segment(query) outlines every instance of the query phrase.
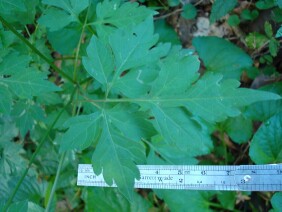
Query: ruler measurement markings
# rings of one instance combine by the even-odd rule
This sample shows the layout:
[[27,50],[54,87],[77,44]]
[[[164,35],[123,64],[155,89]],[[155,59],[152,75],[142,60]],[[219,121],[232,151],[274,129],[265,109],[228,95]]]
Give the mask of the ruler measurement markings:
[[[140,181],[135,180],[135,187],[146,188],[183,189],[215,190],[282,190],[281,182],[282,165],[259,165],[227,166],[215,166],[193,165],[169,165],[171,166],[164,165],[160,166],[156,165],[142,165],[138,167],[140,171]],[[92,166],[88,164],[79,165],[78,181],[77,185],[102,186],[108,186],[103,180],[103,175],[96,176],[92,170]],[[79,180],[81,179],[87,179],[85,180]]]

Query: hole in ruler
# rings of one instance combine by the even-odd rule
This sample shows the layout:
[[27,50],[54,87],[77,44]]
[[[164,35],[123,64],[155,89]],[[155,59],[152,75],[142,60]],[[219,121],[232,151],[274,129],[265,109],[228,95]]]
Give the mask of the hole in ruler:
[[249,175],[245,175],[244,177],[244,181],[247,182],[249,182],[251,180],[251,176]]

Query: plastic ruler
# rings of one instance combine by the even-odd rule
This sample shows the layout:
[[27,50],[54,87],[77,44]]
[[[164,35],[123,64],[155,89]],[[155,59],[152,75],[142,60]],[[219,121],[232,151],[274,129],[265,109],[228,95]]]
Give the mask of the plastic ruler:
[[[282,191],[282,164],[272,164],[270,165],[193,165],[138,165],[140,172],[140,180],[135,180],[135,188],[166,189],[176,189],[199,190],[225,190],[234,191],[238,190],[247,191]],[[91,164],[79,164],[78,169],[77,185],[80,186],[116,187],[115,183],[110,186],[105,182],[102,174],[98,175],[94,174]]]

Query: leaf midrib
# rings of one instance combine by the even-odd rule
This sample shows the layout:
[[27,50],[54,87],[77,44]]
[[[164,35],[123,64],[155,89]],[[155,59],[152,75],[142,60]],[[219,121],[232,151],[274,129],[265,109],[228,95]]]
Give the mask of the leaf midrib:
[[108,135],[110,139],[107,140],[110,142],[110,143],[114,152],[115,158],[117,158],[116,163],[118,163],[118,166],[122,168],[120,168],[121,170],[121,172],[120,172],[122,176],[123,182],[124,180],[123,185],[127,185],[127,181],[125,179],[125,175],[123,171],[123,168],[122,167],[124,167],[120,162],[118,154],[116,149],[116,145],[112,136],[112,134],[111,134],[109,125],[105,111],[104,112],[103,110],[102,115],[104,118],[105,123],[106,127],[106,129],[104,130],[106,130]]
[[[222,101],[226,100],[230,100],[234,99],[237,100],[241,98],[246,98],[250,99],[253,97],[249,95],[237,96],[239,95],[235,96],[231,96],[227,97],[222,96],[210,97],[199,97],[179,98],[134,98],[126,99],[128,98],[116,99],[108,99],[110,98],[102,99],[98,99],[90,100],[88,101],[92,102],[113,103],[121,103],[140,102],[153,102],[151,103],[160,102],[189,102],[205,100],[218,100]],[[277,100],[282,98],[280,97],[278,97],[278,94],[276,99],[272,98],[272,100]],[[253,98],[257,99],[256,98],[255,95]]]

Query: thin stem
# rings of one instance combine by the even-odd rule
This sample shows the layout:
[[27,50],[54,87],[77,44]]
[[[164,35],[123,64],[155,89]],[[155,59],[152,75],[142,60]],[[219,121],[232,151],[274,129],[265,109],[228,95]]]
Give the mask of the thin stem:
[[92,29],[90,25],[87,25],[87,29],[94,35],[97,33]]
[[41,58],[47,62],[55,71],[59,73],[65,78],[69,80],[70,82],[75,83],[75,82],[71,77],[66,74],[54,64],[53,63],[51,60],[44,55],[33,45],[22,35],[11,25],[7,22],[0,16],[0,20],[3,24],[5,26],[11,31],[23,42],[35,53]]
[[158,0],[159,3],[163,6],[164,10],[168,10],[170,8],[168,6],[164,4],[161,0]]
[[234,165],[238,164],[238,163],[246,154],[250,146],[250,141],[248,141],[248,142],[243,151],[244,152],[240,151],[241,153],[239,157],[237,157],[237,158],[233,164]]
[[265,48],[268,46],[270,41],[269,40],[267,41],[259,48],[254,51],[251,56],[252,56],[253,59],[257,54],[258,54]]
[[[75,60],[75,57],[73,56],[66,56],[62,57],[54,58],[55,61],[59,61],[70,60]],[[81,59],[80,56],[79,59]]]
[[158,17],[154,17],[154,20],[157,20],[166,18],[174,14],[182,12],[183,10],[184,9],[180,8],[178,9],[177,9],[171,12],[164,15]]
[[[73,75],[73,79],[76,83],[77,79],[77,75],[78,63],[79,54],[82,41],[85,29],[87,22],[87,20],[90,8],[90,5],[89,5],[86,15],[83,25],[80,37],[79,42],[77,46],[77,49],[75,57],[74,70]],[[91,5],[91,2],[90,3]]]
[[20,179],[16,185],[12,193],[9,197],[6,204],[3,209],[3,211],[7,211],[8,208],[12,202],[14,197],[21,185],[28,172],[32,165],[36,157],[40,151],[44,144],[51,131],[52,130],[59,119],[60,117],[63,113],[68,105],[72,102],[73,96],[76,90],[75,88],[73,92],[69,101],[56,117],[51,125],[44,135],[40,141],[38,146],[32,156],[29,162],[27,167],[22,175]]
[[76,113],[76,104],[77,106],[80,102],[77,103],[77,99],[79,98],[77,98],[79,94],[80,87],[79,86],[75,93],[75,96],[73,102],[75,102],[75,104],[73,104],[72,111],[72,115],[73,117]]
[[[57,169],[57,170],[54,183],[52,187],[52,188],[45,211],[48,212],[50,211],[50,209],[52,202],[53,198],[55,194],[56,189],[59,177],[62,167],[62,165],[64,161],[66,155],[66,151],[65,153],[64,151],[60,158],[59,165]],[[78,104],[74,104],[73,107],[72,112],[72,116],[77,115],[79,115],[79,107],[77,111],[75,110],[77,105]],[[77,88],[73,94],[77,94],[75,95],[73,95],[76,101],[79,91],[79,87]]]
[[[96,103],[92,101],[91,100],[91,99],[83,95],[82,96],[85,100],[87,102],[92,102],[90,103],[99,109],[101,109],[103,108]],[[81,100],[80,102],[82,102]]]
[[223,206],[219,205],[221,204],[210,202],[206,203],[210,206],[221,209],[224,209]]
[[27,35],[28,33],[28,37],[31,37],[31,35],[27,26],[25,24],[25,28]]
[[220,133],[220,139],[224,146],[224,160],[225,158],[224,162],[225,160],[225,165],[229,164],[228,163],[228,157],[227,144],[225,142],[224,137],[224,133],[222,130]]
[[195,6],[199,5],[205,0],[201,0],[197,2],[193,5]]
[[50,210],[51,204],[54,196],[58,181],[59,177],[62,167],[62,165],[64,161],[66,154],[66,152],[64,152],[61,156],[59,163],[58,169],[57,170],[55,179],[50,195],[47,206],[45,210],[47,212],[51,211]]
[[[183,102],[187,102],[205,100],[217,100],[221,98],[223,97],[220,97],[216,96],[214,97],[195,97],[183,98],[179,97],[171,98],[163,98],[163,99],[155,97],[141,98],[133,98],[131,99],[127,98],[111,99],[107,98],[101,99],[93,99],[89,100],[89,101],[97,103],[129,103],[134,102],[161,103],[175,103],[179,104]],[[232,99],[232,97],[224,97],[226,99]]]

